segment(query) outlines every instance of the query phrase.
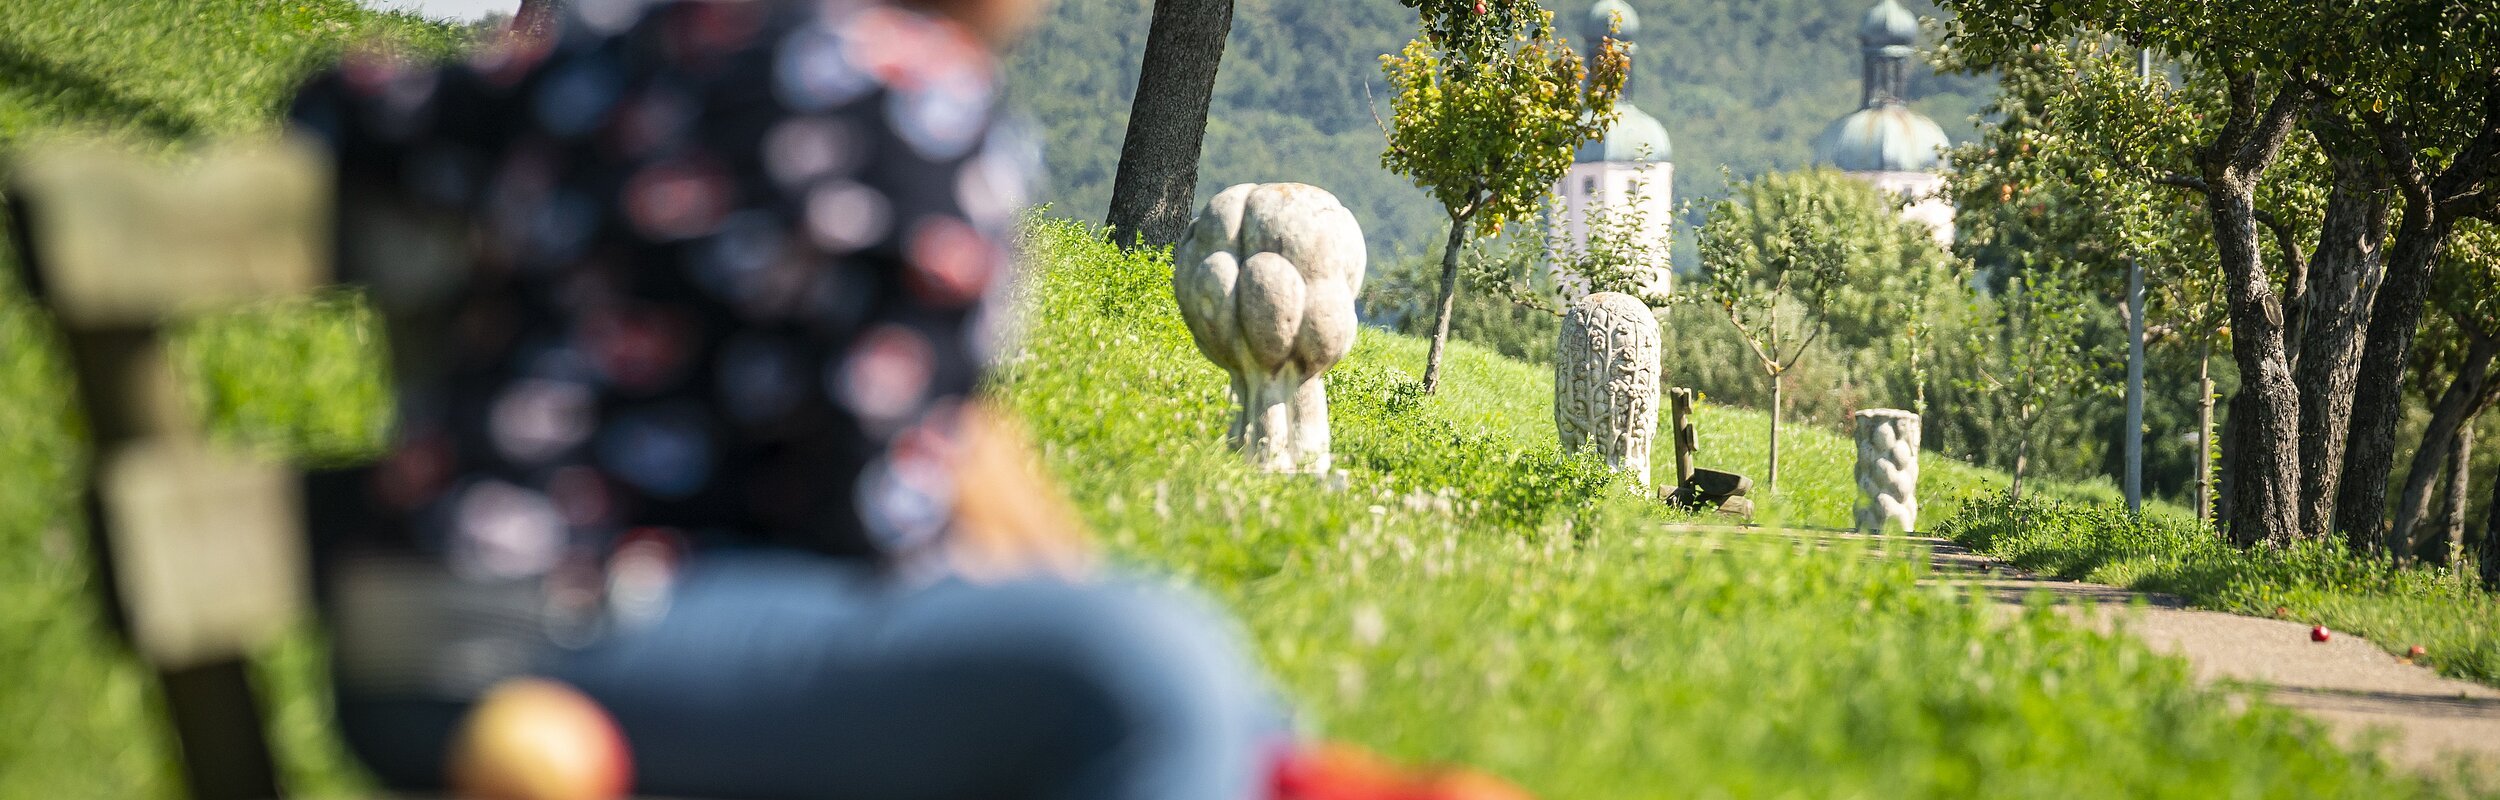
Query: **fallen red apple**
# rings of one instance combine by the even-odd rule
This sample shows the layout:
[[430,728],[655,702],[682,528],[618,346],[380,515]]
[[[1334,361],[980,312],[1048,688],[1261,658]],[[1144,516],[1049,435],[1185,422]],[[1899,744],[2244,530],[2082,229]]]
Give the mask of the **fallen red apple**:
[[614,800],[630,792],[632,765],[627,745],[615,722],[596,702],[569,686],[544,679],[522,678],[496,685],[470,712],[450,752],[448,777],[455,796],[477,800]]
[[2272,614],[2277,618],[2288,618],[2290,611],[2287,607],[2281,606],[2276,606]]
[[2313,627],[2310,633],[2311,639],[2315,642],[2327,642],[2330,638],[2330,632],[2324,625],[2318,625]]
[[2426,647],[2417,644],[2410,647],[2407,654],[2409,658],[2420,658],[2426,655]]

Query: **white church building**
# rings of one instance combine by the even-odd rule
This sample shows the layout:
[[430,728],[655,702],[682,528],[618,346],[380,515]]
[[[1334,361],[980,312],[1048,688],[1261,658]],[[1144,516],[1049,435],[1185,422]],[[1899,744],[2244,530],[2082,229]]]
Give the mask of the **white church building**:
[[[1630,77],[1614,106],[1616,118],[1601,137],[1584,144],[1576,151],[1573,164],[1553,189],[1561,201],[1552,231],[1557,240],[1550,249],[1558,260],[1585,251],[1594,224],[1637,225],[1625,242],[1636,252],[1654,254],[1654,262],[1639,272],[1640,296],[1664,299],[1672,290],[1672,275],[1667,253],[1675,217],[1672,195],[1672,147],[1667,131],[1660,121],[1631,102]],[[1589,9],[1582,26],[1588,52],[1595,53],[1611,29],[1628,56],[1636,54],[1628,38],[1640,29],[1638,14],[1623,0],[1600,0]],[[1571,275],[1551,275],[1547,280],[1566,297],[1586,292]]]
[[[1860,108],[1836,121],[1816,140],[1814,160],[1911,201],[1903,217],[1927,224],[1940,244],[1949,245],[1954,237],[1954,208],[1942,193],[1946,164],[1942,151],[1951,144],[1937,123],[1905,106],[1910,63],[1918,33],[1918,18],[1895,0],[1882,0],[1864,15],[1859,31],[1862,54],[1862,88]],[[1643,297],[1664,299],[1673,287],[1667,247],[1676,218],[1672,194],[1672,147],[1666,128],[1657,118],[1632,104],[1629,79],[1615,106],[1617,117],[1601,137],[1580,147],[1569,170],[1553,189],[1560,201],[1552,226],[1551,262],[1560,263],[1586,250],[1593,223],[1623,225],[1637,221],[1638,229],[1627,232],[1634,249],[1655,258],[1639,275]],[[1597,0],[1584,17],[1582,33],[1592,54],[1612,29],[1620,41],[1639,31],[1639,17],[1625,0]],[[1574,275],[1543,275],[1547,289],[1567,299],[1586,291]],[[1630,41],[1618,42],[1632,55]]]
[[1954,237],[1954,208],[1943,194],[1946,164],[1942,151],[1951,144],[1937,123],[1905,106],[1910,61],[1918,33],[1918,19],[1896,0],[1882,0],[1867,12],[1859,29],[1863,63],[1861,108],[1831,124],[1816,142],[1816,160],[1910,201],[1903,216],[1928,225],[1940,245],[1950,246]]

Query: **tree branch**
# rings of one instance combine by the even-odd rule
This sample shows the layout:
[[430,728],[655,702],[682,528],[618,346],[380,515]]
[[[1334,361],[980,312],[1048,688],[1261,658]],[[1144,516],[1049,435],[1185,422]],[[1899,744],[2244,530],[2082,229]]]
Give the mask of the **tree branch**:
[[[2253,217],[2269,229],[2288,260],[2294,263],[2306,263],[2306,257],[2299,247],[2295,232],[2286,220],[2270,211],[2252,206]],[[2201,178],[2174,172],[2161,172],[2153,175],[2151,179],[2155,184],[2188,190],[2207,195],[2211,195],[2211,185]]]
[[1731,322],[1754,353],[1772,375],[1776,376],[1778,372],[1772,369],[1777,361],[1763,351],[1761,345],[1756,342],[1757,336],[1745,326],[1733,302],[1723,303],[1723,308]]
[[2390,176],[2404,192],[2408,202],[2426,207],[2433,206],[2433,197],[2429,178],[2419,162],[2412,143],[2412,135],[2402,124],[2391,119],[2384,112],[2366,116],[2367,123],[2378,143],[2379,152]]
[[2243,145],[2236,159],[2242,169],[2253,169],[2271,162],[2281,150],[2309,97],[2307,86],[2288,83],[2279,89],[2252,133],[2252,138]]
[[2437,180],[2434,189],[2444,212],[2455,213],[2470,210],[2479,210],[2489,202],[2483,196],[2488,192],[2495,169],[2500,169],[2500,70],[2485,75],[2481,123],[2478,131]]

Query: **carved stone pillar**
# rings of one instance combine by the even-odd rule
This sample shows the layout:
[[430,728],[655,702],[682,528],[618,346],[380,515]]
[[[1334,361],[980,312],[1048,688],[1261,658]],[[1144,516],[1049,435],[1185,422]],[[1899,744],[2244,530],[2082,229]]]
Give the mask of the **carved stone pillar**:
[[1648,485],[1650,451],[1656,427],[1659,401],[1660,337],[1655,317],[1642,301],[1622,293],[1598,292],[1579,299],[1565,315],[1555,354],[1555,414],[1562,447],[1567,453],[1593,447],[1613,469],[1630,473],[1640,486]]
[[1854,414],[1857,454],[1855,476],[1861,497],[1855,509],[1855,526],[1862,531],[1917,531],[1917,487],[1921,425],[1919,415],[1898,409],[1867,409]]

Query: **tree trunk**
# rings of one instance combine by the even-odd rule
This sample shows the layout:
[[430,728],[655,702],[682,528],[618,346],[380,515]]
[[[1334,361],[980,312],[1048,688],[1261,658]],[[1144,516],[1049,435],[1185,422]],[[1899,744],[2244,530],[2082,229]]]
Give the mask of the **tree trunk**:
[[2392,191],[2372,152],[2354,153],[2338,153],[2333,160],[2333,184],[2307,281],[2294,381],[2299,390],[2299,454],[2301,470],[2301,530],[2313,534],[2332,532],[2337,484],[2342,470],[2362,340],[2383,257]]
[[2373,301],[2356,387],[2343,471],[2335,503],[2335,523],[2358,553],[2379,540],[2386,517],[2388,485],[2396,453],[2396,426],[2402,415],[2402,380],[2430,286],[2433,269],[2446,245],[2450,223],[2435,212],[2409,203],[2386,269],[2384,281]]
[[2470,487],[2471,458],[2475,435],[2474,427],[2469,424],[2460,428],[2452,445],[2448,469],[2447,503],[2445,513],[2434,538],[2433,559],[2440,566],[2450,566],[2462,548]]
[[2252,179],[2223,175],[2208,179],[2215,189],[2206,195],[2215,226],[2215,238],[2229,285],[2229,301],[2234,355],[2243,381],[2232,420],[2241,435],[2235,443],[2230,524],[2234,541],[2244,544],[2260,541],[2287,544],[2300,537],[2299,398],[2284,350],[2283,319],[2273,285],[2259,265]]
[[1771,398],[1768,457],[1766,471],[1766,495],[1773,496],[1778,495],[1780,432],[1784,393],[1784,375],[1774,371],[1771,375]]
[[2018,436],[2017,450],[2012,468],[2012,476],[2009,493],[2013,499],[2020,500],[2023,479],[2028,467],[2028,446],[2032,437],[2031,430],[2032,426],[2029,421],[2021,422],[2021,432]]
[[1464,244],[1468,221],[1463,218],[1453,218],[1442,262],[1440,293],[1436,305],[1436,319],[1423,380],[1424,391],[1428,394],[1436,392],[1439,384],[1444,354],[1454,307],[1460,249]]
[[2217,473],[2218,489],[2214,501],[2213,524],[2234,543],[2244,546],[2249,543],[2231,534],[2229,522],[2233,517],[2233,502],[2239,494],[2239,477],[2241,473],[2238,449],[2245,436],[2243,426],[2246,392],[2235,392],[2228,405],[2229,414],[2220,427],[2219,457],[2220,461]]
[[2492,481],[2491,499],[2487,505],[2485,525],[2477,551],[2476,561],[2481,582],[2487,590],[2500,590],[2500,476],[2496,476]]
[[2456,376],[2434,404],[2431,418],[2413,458],[2397,507],[2389,542],[2401,551],[2416,540],[2417,529],[2429,514],[2435,482],[2461,431],[2470,424],[2486,393],[2495,357],[2500,357],[2500,339],[2476,341],[2470,348]]
[[2194,499],[2197,519],[2210,523],[2213,518],[2213,490],[2214,412],[2215,408],[2214,389],[2210,368],[2212,357],[2211,341],[2207,340],[2200,351],[2199,380],[2198,452],[2195,460],[2197,475],[2194,486]]
[[1210,98],[1232,19],[1233,0],[1155,0],[1139,79],[1122,147],[1107,218],[1113,240],[1124,248],[1167,245],[1178,240],[1189,219]]

